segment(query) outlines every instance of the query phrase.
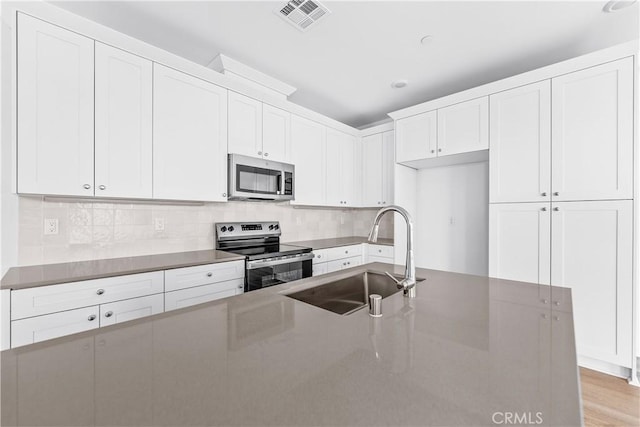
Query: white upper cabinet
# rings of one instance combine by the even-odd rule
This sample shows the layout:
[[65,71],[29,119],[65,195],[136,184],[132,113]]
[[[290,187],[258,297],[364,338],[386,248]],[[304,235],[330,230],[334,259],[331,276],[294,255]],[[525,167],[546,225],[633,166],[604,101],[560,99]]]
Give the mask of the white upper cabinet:
[[326,200],[326,174],[325,163],[326,159],[325,148],[326,128],[317,123],[292,114],[291,121],[292,157],[295,168],[294,197],[293,204],[310,205],[324,205]]
[[394,168],[394,134],[392,130],[385,132],[367,136],[362,139],[362,197],[361,206],[366,207],[380,207],[393,204]]
[[355,179],[354,172],[354,162],[355,138],[345,133],[332,129],[326,129],[326,204],[330,206],[336,206],[340,207],[349,206],[355,206],[354,195],[355,195],[354,186]]
[[153,197],[159,199],[191,200],[200,201],[226,201],[227,163],[227,90],[205,81],[158,64],[154,64],[154,114]]
[[[626,367],[631,367],[631,329],[632,303],[633,219],[633,201],[591,201],[581,202],[554,203],[552,214],[552,260],[551,285],[570,287],[573,309],[578,354]],[[565,304],[552,294],[554,304]]]
[[488,149],[489,145],[488,118],[488,97],[482,97],[443,108],[437,110],[437,137],[438,155],[450,155]]
[[291,143],[291,114],[288,112],[267,104],[263,104],[262,117],[262,154],[263,158],[281,162],[291,163],[292,150]]
[[630,57],[568,74],[552,79],[552,191],[555,200],[629,199],[633,197],[633,58]]
[[394,185],[395,175],[394,171],[395,167],[394,154],[394,131],[387,131],[382,134],[383,141],[382,142],[382,163],[382,205],[388,205],[393,204],[394,196]]
[[19,98],[17,113],[18,157],[18,193],[54,194],[78,196],[93,196],[94,172],[93,166],[94,152],[94,41],[75,33],[19,13],[18,17],[17,78],[17,90]]
[[489,276],[504,279],[549,285],[550,281],[550,236],[551,228],[550,203],[502,203],[500,204],[491,204],[489,208]]
[[395,121],[395,129],[397,141],[396,148],[396,162],[401,163],[411,161],[436,157],[437,143],[437,115],[436,111],[427,112]]
[[228,101],[228,152],[255,157],[263,157],[262,144],[262,135],[263,131],[262,122],[262,102],[239,94],[229,90]]
[[95,195],[109,197],[152,198],[152,62],[148,60],[118,49],[96,42],[95,53]]
[[362,178],[362,206],[367,207],[380,207],[382,204],[382,176],[383,154],[383,140],[382,133],[362,137],[362,167],[363,171]]
[[551,197],[551,82],[546,80],[502,92],[490,96],[490,202],[524,202],[549,201]]

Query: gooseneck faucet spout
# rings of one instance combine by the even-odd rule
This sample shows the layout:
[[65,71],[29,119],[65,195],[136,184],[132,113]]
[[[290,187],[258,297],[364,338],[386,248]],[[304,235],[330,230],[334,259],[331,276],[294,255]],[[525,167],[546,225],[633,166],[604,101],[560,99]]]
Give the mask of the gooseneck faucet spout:
[[392,205],[380,209],[377,213],[371,230],[368,239],[369,242],[375,243],[378,237],[380,220],[384,214],[391,211],[399,213],[405,220],[407,227],[407,246],[405,268],[405,276],[402,281],[398,281],[394,277],[387,273],[397,283],[398,287],[403,289],[403,293],[405,297],[412,298],[416,298],[416,279],[414,259],[413,248],[413,221],[410,215],[403,207]]

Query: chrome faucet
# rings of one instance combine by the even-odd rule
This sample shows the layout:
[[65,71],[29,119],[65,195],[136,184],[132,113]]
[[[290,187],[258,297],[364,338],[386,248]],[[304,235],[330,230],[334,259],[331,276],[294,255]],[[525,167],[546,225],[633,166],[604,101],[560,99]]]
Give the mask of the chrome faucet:
[[416,298],[416,278],[413,249],[413,222],[411,216],[403,207],[392,205],[380,209],[377,213],[367,241],[376,243],[379,231],[379,223],[383,215],[390,211],[398,212],[404,219],[407,225],[407,246],[405,272],[405,276],[403,280],[399,281],[386,271],[386,274],[396,282],[399,288],[403,289],[403,293],[405,297],[412,298]]

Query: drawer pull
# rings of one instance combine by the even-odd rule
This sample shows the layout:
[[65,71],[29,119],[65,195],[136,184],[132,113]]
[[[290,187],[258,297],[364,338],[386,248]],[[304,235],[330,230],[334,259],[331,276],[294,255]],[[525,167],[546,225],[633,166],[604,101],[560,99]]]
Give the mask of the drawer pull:
[[382,250],[380,249],[377,251],[380,253],[382,253]]
[[103,295],[105,291],[103,290],[105,289],[98,289],[96,293],[98,295]]
[[213,273],[212,275],[212,272],[208,272],[207,275],[207,277],[212,277]]
[[105,317],[108,318],[112,316],[113,314],[113,312],[111,311],[109,311],[105,313]]
[[347,250],[345,250],[345,254],[348,254],[350,252]]
[[92,321],[96,319],[97,316],[95,315],[91,315],[89,316],[88,317],[88,321]]

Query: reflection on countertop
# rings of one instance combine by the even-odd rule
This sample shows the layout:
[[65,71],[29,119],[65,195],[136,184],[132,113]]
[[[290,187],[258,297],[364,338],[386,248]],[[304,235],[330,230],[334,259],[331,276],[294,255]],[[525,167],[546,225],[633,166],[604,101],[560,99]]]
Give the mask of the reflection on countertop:
[[[570,292],[566,289],[421,269],[416,273],[427,280],[418,284],[417,299],[406,299],[399,292],[383,300],[383,318],[371,318],[365,309],[344,317],[282,295],[333,278],[340,278],[358,271],[392,269],[388,264],[371,264],[298,281],[110,327],[2,352],[2,425],[458,425],[493,425],[507,412],[526,416],[542,425],[581,425],[581,418]],[[395,273],[401,274],[403,266],[395,266]]]

